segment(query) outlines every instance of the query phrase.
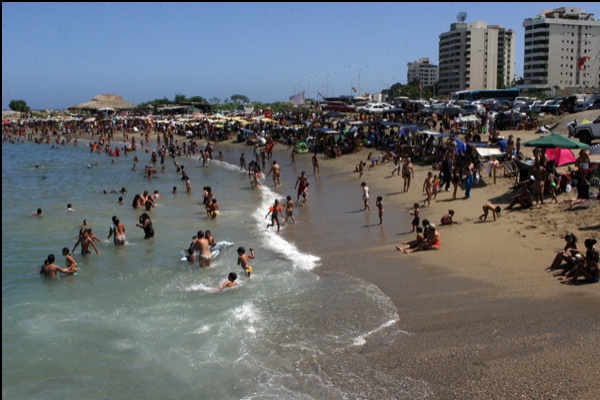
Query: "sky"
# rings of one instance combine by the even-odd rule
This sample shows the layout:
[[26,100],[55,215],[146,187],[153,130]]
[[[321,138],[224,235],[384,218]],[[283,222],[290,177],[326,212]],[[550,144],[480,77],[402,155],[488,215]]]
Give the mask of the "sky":
[[415,3],[156,3],[36,3],[4,2],[2,7],[2,109],[6,111],[11,100],[25,100],[32,109],[64,109],[87,101],[99,94],[116,94],[135,104],[161,98],[174,99],[175,95],[200,96],[208,100],[217,99],[222,103],[233,95],[243,95],[254,101],[266,103],[288,101],[291,96],[304,91],[306,97],[349,95],[354,86],[361,92],[378,92],[396,83],[407,84],[407,63],[426,57],[437,66],[439,35],[450,30],[459,12],[467,12],[466,22],[482,21],[514,30],[516,37],[516,75],[523,76],[524,19],[535,17],[543,10],[566,6],[578,7],[600,18],[600,3],[556,3],[552,2],[496,3],[483,2]]

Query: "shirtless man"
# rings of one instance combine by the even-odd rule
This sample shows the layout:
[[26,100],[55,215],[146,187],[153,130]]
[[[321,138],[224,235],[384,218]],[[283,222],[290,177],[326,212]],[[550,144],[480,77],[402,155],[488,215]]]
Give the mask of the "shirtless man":
[[302,171],[300,176],[297,179],[297,181],[295,185],[295,189],[297,188],[297,202],[299,201],[300,197],[306,186],[308,181],[308,178],[305,171]]
[[414,168],[410,158],[407,158],[402,167],[402,176],[404,180],[404,192],[407,192],[409,190],[411,179],[414,179]]
[[55,256],[52,254],[50,254],[47,259],[44,263],[40,270],[40,275],[44,275],[45,277],[52,278],[57,278],[57,272],[60,272],[64,274],[72,274],[77,271],[74,269],[63,268],[55,264]]
[[100,241],[100,239],[92,233],[92,229],[85,229],[81,235],[73,248],[72,254],[80,243],[81,245],[81,254],[84,255],[91,254],[90,246],[94,248],[96,254],[100,254],[94,242],[95,240]]
[[244,246],[237,249],[238,257],[237,264],[241,266],[244,271],[245,276],[249,278],[253,270],[251,266],[249,259],[255,259],[255,255],[253,251],[253,248],[249,248],[251,254],[246,254]]
[[117,218],[117,215],[112,217],[113,224],[110,228],[108,238],[109,240],[113,236],[114,245],[120,246],[121,245],[125,245],[126,241],[124,224]]
[[199,264],[201,268],[205,268],[210,267],[212,258],[210,248],[209,242],[205,237],[205,233],[199,230],[197,234],[198,238],[196,242],[196,247],[199,252]]
[[273,178],[274,186],[276,187],[280,185],[281,185],[281,174],[280,167],[277,163],[277,161],[273,161],[272,167],[271,168],[267,174],[267,176],[273,173]]

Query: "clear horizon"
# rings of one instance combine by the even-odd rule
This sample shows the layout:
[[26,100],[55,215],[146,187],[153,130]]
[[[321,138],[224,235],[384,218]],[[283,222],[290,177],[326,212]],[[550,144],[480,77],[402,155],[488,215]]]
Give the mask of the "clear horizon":
[[514,30],[516,37],[515,74],[522,77],[523,53],[523,20],[537,16],[542,10],[571,6],[596,14],[597,3],[568,4],[551,2],[503,3],[258,3],[22,3],[2,3],[2,109],[7,111],[10,100],[25,100],[31,109],[64,109],[87,101],[100,94],[116,94],[135,104],[165,97],[172,99],[178,94],[203,97],[207,100],[219,99],[221,104],[233,95],[244,95],[254,102],[287,101],[292,95],[305,91],[305,98],[316,98],[320,95],[350,95],[352,86],[358,88],[360,94],[378,92],[396,83],[407,84],[407,63],[426,57],[437,66],[439,35],[450,30],[459,12],[467,12],[466,22],[480,21]]

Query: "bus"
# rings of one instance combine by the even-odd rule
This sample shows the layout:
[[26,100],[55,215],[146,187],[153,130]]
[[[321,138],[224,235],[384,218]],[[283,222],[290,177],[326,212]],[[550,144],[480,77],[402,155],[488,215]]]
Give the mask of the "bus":
[[460,100],[474,101],[486,99],[490,99],[507,100],[514,101],[516,97],[520,96],[520,90],[516,88],[511,88],[507,89],[487,90],[468,90],[453,92],[450,99],[454,102]]

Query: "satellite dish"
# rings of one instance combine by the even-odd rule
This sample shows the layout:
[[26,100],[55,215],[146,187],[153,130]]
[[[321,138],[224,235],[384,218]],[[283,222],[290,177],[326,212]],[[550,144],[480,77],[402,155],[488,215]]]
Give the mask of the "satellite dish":
[[457,21],[461,23],[465,21],[467,17],[467,13],[463,11],[464,12],[459,12],[457,16]]

